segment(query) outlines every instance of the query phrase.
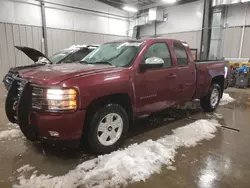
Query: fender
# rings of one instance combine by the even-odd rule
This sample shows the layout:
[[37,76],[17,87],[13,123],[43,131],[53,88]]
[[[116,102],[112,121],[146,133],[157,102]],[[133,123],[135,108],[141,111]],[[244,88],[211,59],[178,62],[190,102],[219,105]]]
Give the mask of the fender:
[[78,87],[79,88],[80,96],[80,109],[86,109],[91,102],[99,98],[116,94],[127,94],[129,97],[131,101],[133,107],[135,106],[135,102],[133,80],[133,75],[129,68],[125,68],[120,71],[104,73],[95,74],[86,76],[72,78],[72,79],[64,81],[61,86],[70,85],[74,85]]

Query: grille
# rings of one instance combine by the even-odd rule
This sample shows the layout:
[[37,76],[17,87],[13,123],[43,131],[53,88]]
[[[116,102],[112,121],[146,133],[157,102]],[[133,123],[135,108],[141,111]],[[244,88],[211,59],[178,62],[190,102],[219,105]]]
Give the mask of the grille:
[[42,88],[34,87],[32,89],[32,107],[36,109],[42,109],[44,100],[44,90]]
[[5,78],[5,80],[10,86],[14,80],[13,75],[14,73],[10,71],[9,71]]
[[25,81],[17,80],[17,96],[19,99],[21,95],[25,85],[26,84]]

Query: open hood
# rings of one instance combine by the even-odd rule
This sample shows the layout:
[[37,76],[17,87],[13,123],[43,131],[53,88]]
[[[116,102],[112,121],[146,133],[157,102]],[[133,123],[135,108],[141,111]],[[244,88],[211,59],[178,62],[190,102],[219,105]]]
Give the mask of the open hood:
[[21,51],[25,54],[32,60],[35,62],[37,62],[41,57],[45,58],[48,62],[52,64],[52,63],[49,59],[48,57],[47,57],[41,52],[33,48],[31,48],[23,46],[16,46],[14,47]]

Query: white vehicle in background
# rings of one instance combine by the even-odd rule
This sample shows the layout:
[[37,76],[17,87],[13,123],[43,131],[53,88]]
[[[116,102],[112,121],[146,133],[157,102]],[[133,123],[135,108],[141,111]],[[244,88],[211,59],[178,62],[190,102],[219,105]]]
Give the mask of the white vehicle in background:
[[46,57],[43,53],[37,50],[32,48],[19,46],[15,46],[15,48],[21,51],[25,54],[32,60],[35,61],[33,65],[22,66],[14,67],[10,68],[10,69],[6,75],[3,80],[3,82],[7,90],[8,90],[11,85],[13,81],[13,75],[17,75],[19,70],[23,70],[27,68],[37,67],[39,66],[43,66],[47,64],[57,64],[68,63],[77,62],[84,58],[87,55],[98,47],[100,46],[98,45],[74,45],[66,49],[64,49],[58,52],[50,57]]

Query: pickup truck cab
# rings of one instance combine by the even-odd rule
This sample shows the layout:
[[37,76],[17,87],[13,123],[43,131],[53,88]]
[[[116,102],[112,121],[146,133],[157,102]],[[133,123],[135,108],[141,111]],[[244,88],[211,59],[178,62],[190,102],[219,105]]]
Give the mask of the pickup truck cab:
[[195,62],[187,43],[176,40],[158,38],[156,39],[116,41],[104,44],[89,54],[79,63],[52,65],[19,71],[19,76],[14,78],[6,99],[6,114],[10,121],[18,124],[26,137],[32,141],[40,140],[57,144],[64,143],[63,147],[69,147],[73,143],[77,147],[83,137],[92,150],[97,153],[105,153],[113,151],[120,145],[133,122],[135,118],[165,109],[169,107],[199,98],[204,111],[215,111],[223,94],[225,80],[229,79],[228,72],[224,70],[230,65],[227,61]]

